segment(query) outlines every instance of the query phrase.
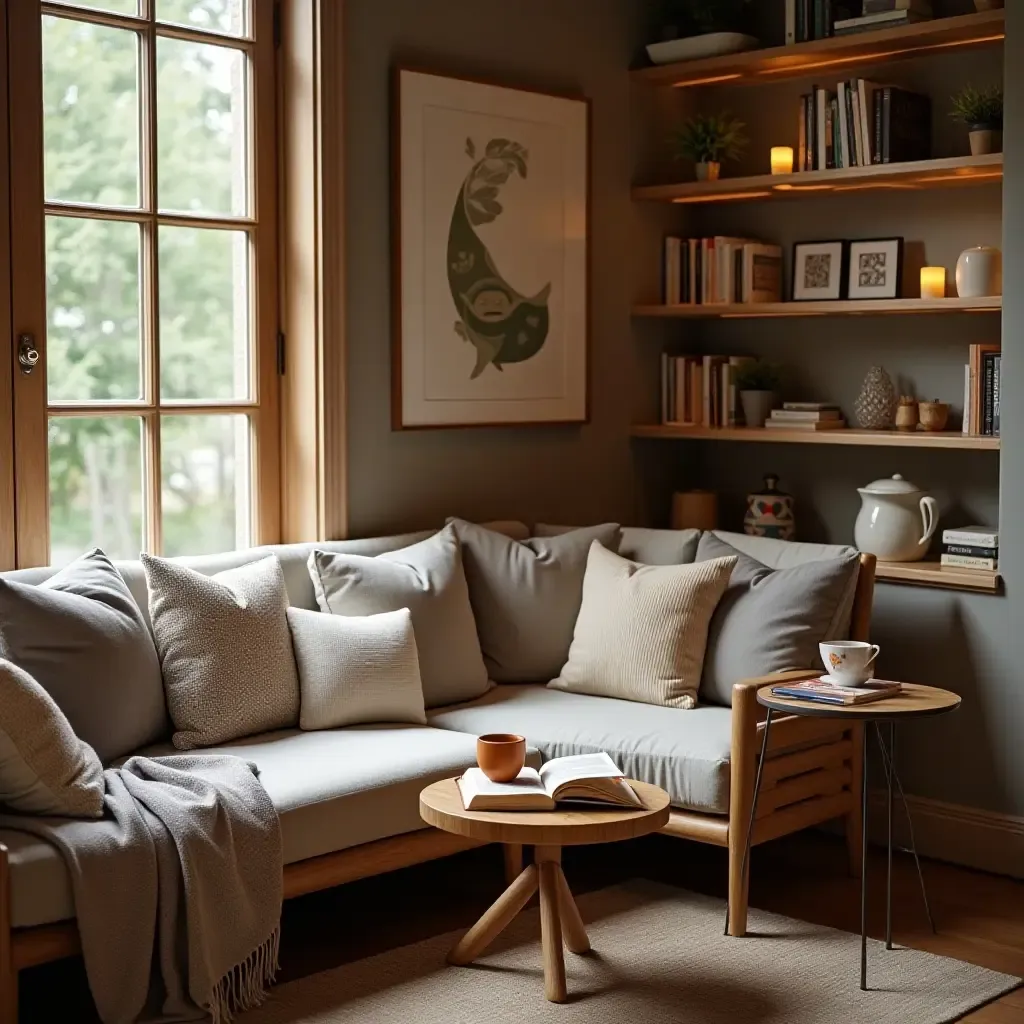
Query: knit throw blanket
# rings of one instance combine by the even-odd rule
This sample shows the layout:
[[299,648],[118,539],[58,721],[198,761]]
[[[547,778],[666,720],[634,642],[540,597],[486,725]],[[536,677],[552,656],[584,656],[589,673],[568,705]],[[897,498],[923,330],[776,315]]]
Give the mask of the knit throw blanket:
[[261,1003],[277,969],[282,887],[282,846],[278,817],[251,764],[233,756],[192,754],[150,758],[135,756],[105,774],[105,815],[98,821],[3,815],[2,825],[41,836],[59,849],[71,874],[78,924],[90,988],[103,1024],[143,1021],[153,1024],[210,1019],[216,1024],[226,1024],[234,1014]]

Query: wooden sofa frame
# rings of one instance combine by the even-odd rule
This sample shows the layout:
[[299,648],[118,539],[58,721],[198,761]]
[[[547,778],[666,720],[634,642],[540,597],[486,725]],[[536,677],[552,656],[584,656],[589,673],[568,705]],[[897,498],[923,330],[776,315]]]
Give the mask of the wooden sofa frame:
[[[863,728],[823,719],[783,716],[773,719],[752,843],[760,844],[836,818],[844,818],[851,871],[859,875],[862,825],[859,798]],[[807,670],[741,681],[734,686],[731,751],[730,804],[727,817],[673,809],[663,833],[728,848],[729,935],[742,936],[746,933],[749,871],[741,872],[744,843],[764,725],[764,709],[756,702],[757,689],[783,681],[812,677],[820,672]],[[485,843],[433,829],[425,829],[288,865],[284,869],[284,895],[287,899],[451,855]],[[79,954],[81,949],[75,921],[20,928],[11,927],[11,884],[7,848],[0,844],[0,1024],[18,1024],[18,973],[23,969]],[[869,636],[876,559],[863,553],[851,617],[851,639],[867,640]],[[522,848],[505,847],[505,872],[511,881],[521,870]]]

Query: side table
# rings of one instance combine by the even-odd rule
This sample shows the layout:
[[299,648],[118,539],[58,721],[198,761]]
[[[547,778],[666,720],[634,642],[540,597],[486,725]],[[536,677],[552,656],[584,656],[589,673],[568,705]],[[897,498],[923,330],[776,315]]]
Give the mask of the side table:
[[469,811],[464,808],[456,780],[450,778],[427,787],[420,793],[420,814],[425,822],[443,830],[489,842],[535,846],[535,863],[528,865],[474,926],[470,928],[448,954],[448,963],[461,966],[470,963],[506,928],[539,888],[545,995],[552,1002],[564,1002],[567,996],[562,941],[572,953],[583,954],[590,950],[589,938],[561,868],[561,847],[626,840],[656,831],[668,823],[670,795],[654,785],[628,780],[643,802],[643,808],[593,807],[547,811]]
[[[781,714],[853,720],[872,725],[881,751],[887,784],[887,819],[886,949],[892,949],[892,917],[891,910],[893,781],[897,784],[910,826],[911,845],[930,925],[935,931],[913,833],[913,828],[903,789],[895,770],[895,729],[899,722],[953,712],[960,706],[961,698],[950,691],[922,685],[904,683],[898,696],[862,705],[842,706],[774,696],[769,685],[757,692],[757,702],[768,709],[755,779],[753,798],[747,830],[741,873],[745,876],[773,715]],[[863,745],[862,794],[861,921],[861,945],[860,990],[867,990],[867,956],[866,952],[868,809],[868,744],[866,735]],[[881,725],[888,723],[888,744],[884,741]],[[728,911],[725,925],[728,931]]]

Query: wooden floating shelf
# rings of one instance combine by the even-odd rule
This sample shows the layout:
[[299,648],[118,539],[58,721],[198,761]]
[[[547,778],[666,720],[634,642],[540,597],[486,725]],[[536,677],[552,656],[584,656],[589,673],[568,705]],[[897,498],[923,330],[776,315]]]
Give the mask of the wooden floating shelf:
[[876,566],[876,580],[891,583],[898,583],[946,589],[978,591],[993,593],[1001,589],[1001,575],[996,571],[974,570],[941,567],[939,561],[926,561],[906,563],[883,562],[879,561]]
[[778,175],[767,174],[748,177],[727,178],[712,182],[701,181],[633,187],[633,200],[680,203],[685,204],[804,198],[811,196],[831,196],[871,190],[908,191],[1002,183],[1003,174],[1003,154],[991,154],[977,157],[965,156],[890,164],[881,164]]
[[722,304],[640,305],[633,307],[633,316],[641,318],[720,319],[752,319],[821,316],[843,317],[854,316],[969,313],[1001,312],[1002,296],[977,298],[949,298],[932,300],[916,298],[886,300],[796,301],[774,303]]
[[631,436],[638,438],[770,443],[784,443],[946,449],[998,451],[1001,440],[997,437],[964,434],[952,431],[928,432],[871,431],[850,428],[820,431],[766,428],[754,429],[742,427],[728,428],[714,428],[676,424],[659,425],[635,425],[631,430]]
[[935,19],[915,24],[785,46],[754,50],[722,56],[639,69],[632,72],[634,79],[657,86],[684,87],[717,84],[754,85],[768,81],[823,74],[846,68],[914,58],[938,51],[996,45],[1003,40],[1005,33],[1003,9],[987,12]]

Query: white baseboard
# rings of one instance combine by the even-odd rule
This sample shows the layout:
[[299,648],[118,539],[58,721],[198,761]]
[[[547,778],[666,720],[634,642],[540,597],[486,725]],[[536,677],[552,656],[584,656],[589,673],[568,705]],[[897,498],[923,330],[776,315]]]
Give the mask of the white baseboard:
[[[908,795],[907,802],[912,818],[918,852],[922,855],[1003,875],[1024,878],[1024,818]],[[869,795],[869,842],[884,843],[886,832],[886,804],[884,791],[872,791]],[[902,848],[909,848],[909,834],[906,817],[897,793],[894,801],[893,814],[895,844]]]

